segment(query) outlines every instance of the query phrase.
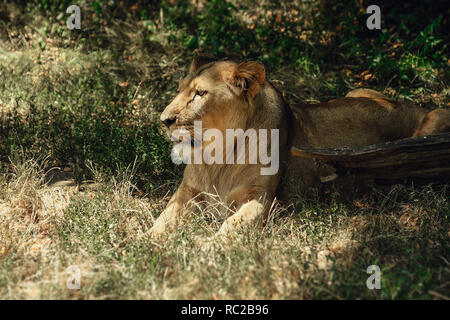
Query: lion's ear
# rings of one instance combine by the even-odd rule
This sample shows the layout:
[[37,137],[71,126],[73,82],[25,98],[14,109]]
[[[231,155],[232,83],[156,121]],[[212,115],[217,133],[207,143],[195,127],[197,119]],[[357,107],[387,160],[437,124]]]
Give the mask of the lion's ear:
[[238,87],[242,89],[249,97],[253,97],[260,91],[260,86],[264,84],[266,77],[265,68],[261,63],[254,61],[248,61],[238,64],[232,76],[231,80],[233,85]]
[[189,73],[193,73],[197,70],[202,66],[209,63],[216,61],[218,59],[213,56],[205,54],[199,54],[197,55],[196,55],[191,63],[189,71]]

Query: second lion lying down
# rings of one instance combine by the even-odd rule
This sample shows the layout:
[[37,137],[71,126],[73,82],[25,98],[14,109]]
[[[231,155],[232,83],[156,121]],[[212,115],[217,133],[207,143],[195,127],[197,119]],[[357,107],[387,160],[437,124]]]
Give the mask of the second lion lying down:
[[[179,130],[185,130],[192,138],[189,148],[192,153],[208,147],[208,142],[195,140],[196,128],[193,123],[201,120],[202,130],[214,129],[225,136],[227,129],[258,130],[263,129],[267,130],[278,129],[277,149],[280,168],[273,174],[263,175],[260,170],[268,165],[264,161],[249,162],[249,148],[245,148],[245,160],[243,164],[230,163],[191,163],[186,166],[181,184],[149,232],[152,237],[158,236],[177,223],[183,214],[189,214],[188,202],[203,200],[203,194],[216,194],[233,212],[222,225],[218,233],[223,236],[231,234],[242,226],[256,224],[263,221],[275,196],[283,198],[293,190],[298,192],[319,182],[319,177],[326,174],[313,160],[289,156],[291,146],[319,149],[348,146],[364,146],[403,138],[440,133],[450,131],[450,110],[438,109],[430,111],[408,104],[394,101],[375,91],[364,89],[351,91],[346,97],[318,104],[295,106],[297,119],[295,119],[279,91],[267,80],[264,66],[257,62],[249,61],[238,63],[231,61],[218,61],[211,57],[200,55],[193,60],[188,75],[179,83],[179,93],[161,115],[161,120],[166,126],[171,137]],[[273,153],[272,139],[266,139],[264,147],[268,154]],[[224,148],[236,149],[237,140],[224,142]]]

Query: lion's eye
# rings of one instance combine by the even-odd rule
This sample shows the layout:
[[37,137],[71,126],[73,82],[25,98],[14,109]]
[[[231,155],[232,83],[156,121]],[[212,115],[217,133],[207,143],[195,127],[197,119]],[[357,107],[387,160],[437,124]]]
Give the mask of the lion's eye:
[[195,94],[199,96],[204,96],[207,92],[208,91],[202,90],[196,90],[196,93]]

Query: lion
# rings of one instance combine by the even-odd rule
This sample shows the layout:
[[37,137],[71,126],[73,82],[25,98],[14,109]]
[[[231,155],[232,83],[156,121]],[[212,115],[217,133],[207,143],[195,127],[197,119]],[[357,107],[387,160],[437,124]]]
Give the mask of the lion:
[[[218,60],[208,55],[198,55],[191,63],[188,75],[180,81],[177,95],[161,114],[160,118],[170,137],[177,130],[182,129],[194,136],[194,121],[201,121],[203,130],[213,128],[224,134],[227,129],[277,129],[280,170],[271,175],[262,175],[260,169],[268,165],[261,162],[240,164],[214,163],[190,163],[186,165],[181,183],[164,210],[156,220],[150,231],[151,237],[157,237],[176,225],[184,215],[190,212],[188,203],[203,201],[206,194],[214,194],[231,209],[229,214],[216,235],[229,236],[236,233],[239,228],[258,225],[266,220],[270,207],[276,197],[282,199],[292,192],[299,192],[320,182],[320,177],[332,173],[333,168],[324,168],[311,159],[292,157],[289,152],[292,146],[318,149],[348,146],[365,146],[403,138],[433,134],[450,131],[450,110],[438,109],[431,111],[406,103],[394,101],[380,93],[369,89],[359,89],[349,92],[346,97],[322,103],[289,106],[278,89],[267,80],[265,67],[257,61],[245,61],[240,63],[229,60]],[[206,148],[207,142],[193,142],[192,151]],[[290,109],[295,108],[296,119]],[[250,155],[247,148],[245,155],[247,159]],[[230,142],[232,146],[236,143],[235,139]],[[272,148],[269,141],[266,148]]]

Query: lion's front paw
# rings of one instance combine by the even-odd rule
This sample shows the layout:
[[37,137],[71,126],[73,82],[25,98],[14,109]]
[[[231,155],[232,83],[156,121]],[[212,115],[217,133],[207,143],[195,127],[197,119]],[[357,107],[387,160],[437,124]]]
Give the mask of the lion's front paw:
[[222,225],[216,234],[215,237],[223,241],[227,241],[233,238],[237,235],[236,225],[232,224],[227,219]]
[[164,224],[156,222],[155,223],[152,228],[148,231],[148,234],[151,240],[156,240],[162,237],[166,232],[166,228],[165,224]]

